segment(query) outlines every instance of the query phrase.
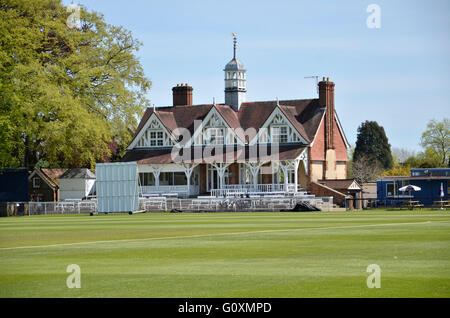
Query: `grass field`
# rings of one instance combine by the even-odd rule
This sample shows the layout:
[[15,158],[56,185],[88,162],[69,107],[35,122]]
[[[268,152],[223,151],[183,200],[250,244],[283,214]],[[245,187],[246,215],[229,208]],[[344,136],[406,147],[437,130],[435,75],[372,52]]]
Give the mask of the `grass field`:
[[[450,211],[424,211],[382,211],[299,213],[222,213],[109,215],[87,216],[83,215],[14,217],[0,219],[0,297],[233,297],[450,297]],[[81,289],[69,289],[66,285],[67,274],[66,269],[69,264],[78,264],[81,269]],[[369,289],[365,283],[369,274],[365,271],[369,264],[378,264],[381,268],[381,288]]]

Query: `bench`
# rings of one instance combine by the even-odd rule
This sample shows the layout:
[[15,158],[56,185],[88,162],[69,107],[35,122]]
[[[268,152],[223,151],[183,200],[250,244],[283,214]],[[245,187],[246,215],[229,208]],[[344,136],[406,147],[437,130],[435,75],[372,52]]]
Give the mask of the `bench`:
[[420,208],[420,209],[424,207],[424,206],[422,203],[421,205],[419,201],[409,201],[411,202],[407,202],[404,204],[400,206],[403,207],[410,209],[408,210],[413,210],[415,208]]
[[201,209],[210,209],[212,204],[212,202],[211,200],[203,199],[193,199],[191,203],[188,207],[191,210],[195,210],[199,211]]
[[156,210],[154,209],[166,211],[167,209],[167,200],[164,198],[156,197],[158,198],[152,198],[151,200],[145,201],[144,206],[145,210],[147,211]]

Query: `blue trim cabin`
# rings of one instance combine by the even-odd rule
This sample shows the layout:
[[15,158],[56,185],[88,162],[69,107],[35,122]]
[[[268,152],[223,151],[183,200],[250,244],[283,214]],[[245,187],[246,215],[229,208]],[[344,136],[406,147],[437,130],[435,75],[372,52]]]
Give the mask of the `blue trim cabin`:
[[[415,169],[411,169],[411,176],[389,176],[383,177],[377,180],[377,200],[386,201],[386,205],[397,205],[406,200],[415,200],[427,206],[433,205],[433,202],[441,200],[440,194],[441,184],[442,182],[444,193],[442,200],[449,200],[450,194],[450,168],[419,168]],[[399,192],[400,188],[409,184],[417,186],[421,188],[421,191],[415,191]]]

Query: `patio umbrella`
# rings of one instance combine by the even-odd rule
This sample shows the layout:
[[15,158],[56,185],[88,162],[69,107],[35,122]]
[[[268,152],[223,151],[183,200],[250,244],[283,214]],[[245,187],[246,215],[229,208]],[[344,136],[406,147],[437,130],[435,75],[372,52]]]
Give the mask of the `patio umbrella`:
[[421,191],[421,188],[417,186],[413,185],[409,185],[405,186],[399,189],[399,191],[403,192],[408,191]]

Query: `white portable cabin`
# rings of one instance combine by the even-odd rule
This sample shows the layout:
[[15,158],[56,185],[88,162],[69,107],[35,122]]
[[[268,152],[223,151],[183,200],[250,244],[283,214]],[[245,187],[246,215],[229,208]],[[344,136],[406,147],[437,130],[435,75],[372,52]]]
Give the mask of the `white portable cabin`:
[[68,170],[59,178],[60,186],[60,200],[71,200],[69,199],[79,200],[84,198],[88,196],[93,188],[96,180],[96,176],[89,169],[85,168],[77,168]]
[[123,162],[121,163],[100,163],[96,165],[97,183],[96,181],[97,199],[97,207],[99,213],[107,213],[134,212],[138,211],[139,203],[138,172],[137,162]]

